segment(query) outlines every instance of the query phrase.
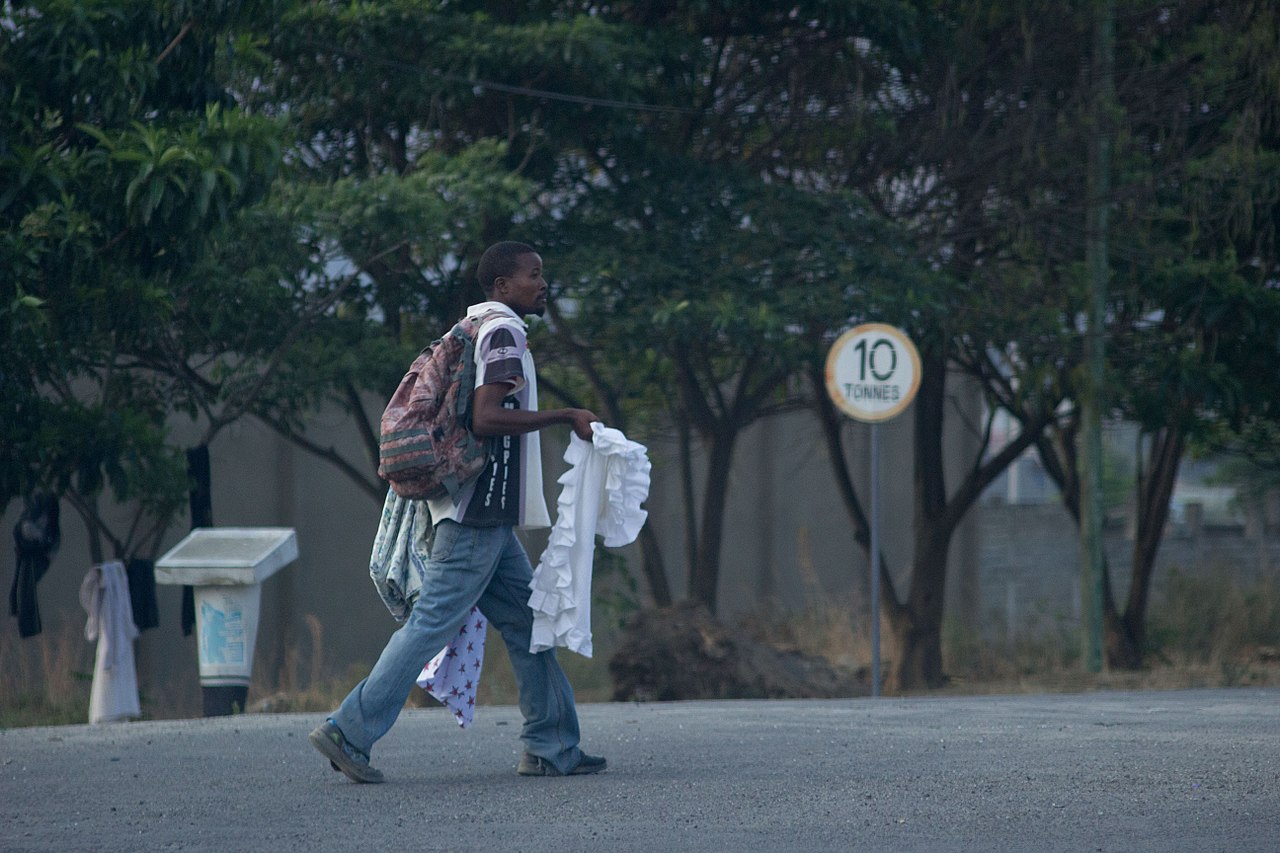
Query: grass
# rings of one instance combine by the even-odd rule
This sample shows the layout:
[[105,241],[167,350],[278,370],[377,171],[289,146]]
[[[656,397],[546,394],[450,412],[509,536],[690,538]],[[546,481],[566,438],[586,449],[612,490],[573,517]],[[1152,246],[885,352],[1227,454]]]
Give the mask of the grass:
[[[324,668],[323,633],[319,621],[312,616],[306,616],[311,641],[306,648],[293,647],[287,653],[285,667],[277,674],[260,673],[256,667],[248,698],[248,707],[251,712],[323,712],[335,709],[352,687],[368,674],[369,664],[354,665],[339,674]],[[607,666],[612,644],[610,632],[595,633],[595,655],[589,659],[563,649],[556,652],[580,702],[608,701],[611,689]],[[477,705],[515,705],[518,698],[513,671],[501,636],[492,627],[486,637],[484,668],[477,692]],[[438,703],[422,689],[414,686],[407,703],[410,708],[438,707]]]
[[974,632],[962,626],[947,625],[945,667],[952,682],[942,693],[1012,693],[1077,691],[1097,689],[1147,690],[1250,686],[1280,686],[1280,582],[1266,577],[1249,584],[1237,584],[1228,570],[1222,569],[1202,575],[1173,570],[1151,603],[1147,623],[1147,663],[1141,670],[1085,673],[1080,666],[1082,640],[1078,631],[1055,630],[1013,642],[981,642]]
[[87,723],[92,679],[94,646],[88,643],[77,625],[83,625],[83,621],[57,617],[49,622],[63,626],[57,631],[47,630],[33,638],[19,639],[14,625],[0,632],[0,728]]
[[[944,668],[950,679],[948,686],[930,695],[962,695],[1257,686],[1280,686],[1280,582],[1270,577],[1246,585],[1234,584],[1226,571],[1207,576],[1175,572],[1161,585],[1161,595],[1153,600],[1147,624],[1149,643],[1148,666],[1139,671],[1088,673],[1081,671],[1079,633],[1059,630],[1013,641],[988,641],[972,626],[946,624],[944,631]],[[0,728],[81,723],[87,720],[94,647],[85,641],[74,620],[58,619],[63,628],[20,641],[14,629],[0,631]],[[256,671],[248,696],[249,712],[322,712],[332,709],[367,672],[366,664],[338,672],[327,664],[322,624],[313,616],[306,616],[307,636],[289,648],[279,671]],[[869,631],[849,602],[815,600],[797,613],[758,612],[743,620],[742,629],[785,648],[823,657],[842,667],[865,666],[870,659]],[[618,628],[624,609],[598,611],[593,659],[560,649],[558,656],[581,702],[608,701],[612,690],[607,664],[619,637]],[[504,645],[496,632],[490,634],[478,699],[480,705],[516,704],[516,686]],[[144,717],[152,719],[195,715],[188,709],[179,709],[163,694],[143,694]],[[416,687],[408,705],[429,708],[437,703]],[[887,669],[895,654],[888,634],[882,636],[882,666]]]

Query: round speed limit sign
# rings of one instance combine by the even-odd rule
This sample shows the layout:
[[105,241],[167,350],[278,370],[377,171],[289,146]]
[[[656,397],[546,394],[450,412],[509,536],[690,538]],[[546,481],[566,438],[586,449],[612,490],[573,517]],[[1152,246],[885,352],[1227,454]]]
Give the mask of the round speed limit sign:
[[907,335],[895,327],[879,323],[870,323],[858,326],[844,333],[836,340],[827,358],[825,376],[827,390],[834,403],[847,414],[859,421],[876,422],[888,420],[900,414],[912,401],[920,383],[921,369],[918,351]]

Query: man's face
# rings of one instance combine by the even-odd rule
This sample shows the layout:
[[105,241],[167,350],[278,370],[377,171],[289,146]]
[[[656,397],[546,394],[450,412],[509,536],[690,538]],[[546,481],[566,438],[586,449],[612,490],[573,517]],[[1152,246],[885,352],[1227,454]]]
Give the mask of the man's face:
[[497,298],[521,315],[531,315],[542,316],[546,310],[548,293],[548,286],[542,274],[542,258],[536,253],[527,253],[519,256],[517,269],[512,275],[498,278],[496,292]]

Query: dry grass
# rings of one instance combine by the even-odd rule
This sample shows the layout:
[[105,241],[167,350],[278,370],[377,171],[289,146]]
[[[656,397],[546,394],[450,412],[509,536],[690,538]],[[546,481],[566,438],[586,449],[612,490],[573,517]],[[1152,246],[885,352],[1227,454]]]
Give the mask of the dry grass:
[[[1079,634],[1046,634],[1013,642],[986,641],[971,627],[947,625],[944,637],[944,668],[950,679],[948,686],[930,695],[962,695],[1255,686],[1280,686],[1280,583],[1270,577],[1244,587],[1230,582],[1227,575],[1195,577],[1175,573],[1163,586],[1163,595],[1152,604],[1148,625],[1150,665],[1141,671],[1088,674],[1079,669]],[[58,619],[63,629],[20,641],[13,630],[0,632],[0,728],[86,722],[93,664],[93,645],[85,641],[74,620]],[[368,669],[362,666],[339,672],[327,662],[322,625],[314,616],[306,616],[307,635],[290,645],[278,671],[256,666],[248,703],[250,712],[326,711],[334,708]],[[854,602],[813,600],[807,609],[789,614],[761,611],[742,621],[742,629],[782,647],[824,657],[842,668],[866,666],[870,659],[869,630]],[[558,654],[580,701],[608,701],[612,691],[607,664],[618,637],[610,619],[595,635],[596,654],[591,660],[563,650]],[[502,640],[495,632],[488,636],[486,661],[477,701],[481,704],[516,704],[515,682]],[[142,697],[148,718],[194,715],[160,696]],[[887,671],[895,655],[890,636],[882,635],[882,667]],[[416,688],[408,704],[417,707],[435,706],[435,701]]]
[[[852,600],[830,599],[822,602],[812,597],[808,606],[796,612],[783,612],[764,605],[738,621],[738,627],[754,639],[785,650],[824,658],[839,667],[852,670],[867,665],[873,655],[865,605]],[[881,642],[881,661],[893,658],[890,636],[882,631]]]
[[951,682],[941,693],[1004,693],[1069,692],[1093,690],[1144,690],[1252,686],[1280,686],[1280,584],[1269,576],[1248,584],[1238,584],[1226,569],[1196,576],[1174,570],[1161,586],[1161,594],[1152,601],[1147,622],[1147,665],[1140,670],[1085,673],[1080,666],[1082,639],[1078,633],[1047,634],[1013,643],[982,643],[971,631],[949,626],[946,663]]
[[57,618],[45,617],[48,623],[63,626],[58,631],[46,630],[32,638],[20,639],[15,628],[0,631],[0,728],[41,725],[55,725],[87,722],[92,679],[94,646],[85,639],[82,631],[83,619],[77,621],[57,613]]
[[[324,666],[323,631],[318,619],[308,614],[306,618],[309,636],[307,644],[291,646],[286,654],[286,665],[278,674],[259,673],[256,668],[247,706],[250,712],[278,713],[299,711],[322,712],[331,710],[339,704],[353,686],[367,674],[368,666],[356,665],[339,674]],[[591,659],[560,649],[558,657],[573,686],[577,700],[586,702],[607,701],[611,690],[607,667],[611,644],[610,635],[597,632],[594,638],[595,654]],[[501,636],[491,627],[486,637],[484,669],[477,693],[477,704],[482,705],[514,705],[517,701],[515,678]],[[414,687],[407,703],[410,708],[438,707],[438,703],[422,689]]]
[[[1205,576],[1192,576],[1175,572],[1164,585],[1161,597],[1152,603],[1148,620],[1148,665],[1137,671],[1084,672],[1080,665],[1082,639],[1078,632],[1046,633],[1009,642],[985,638],[976,627],[949,623],[944,627],[943,666],[949,684],[929,695],[965,695],[1258,686],[1280,686],[1280,583],[1269,577],[1247,585],[1236,584],[1228,571]],[[750,635],[789,649],[824,657],[840,666],[866,666],[871,659],[870,634],[864,605],[850,601],[811,602],[809,607],[792,615],[760,610],[741,622]],[[881,655],[882,671],[887,673],[897,652],[890,636],[882,631]]]

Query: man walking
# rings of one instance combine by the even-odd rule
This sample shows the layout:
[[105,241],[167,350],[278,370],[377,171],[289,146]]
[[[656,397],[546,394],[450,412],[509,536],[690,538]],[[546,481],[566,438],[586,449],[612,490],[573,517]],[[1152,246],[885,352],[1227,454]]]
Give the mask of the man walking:
[[404,625],[391,637],[371,672],[310,737],[311,743],[339,770],[355,782],[383,782],[383,774],[369,764],[370,749],[392,727],[423,665],[449,643],[475,606],[502,633],[518,685],[524,752],[516,771],[521,775],[552,776],[596,773],[606,769],[606,759],[582,753],[573,692],[552,651],[529,653],[533,615],[528,603],[533,566],[514,532],[516,527],[548,527],[551,523],[543,495],[538,431],[554,425],[566,424],[582,439],[590,441],[595,414],[583,409],[538,410],[536,372],[527,346],[525,316],[545,313],[548,291],[539,254],[527,244],[507,241],[492,245],[482,256],[477,275],[487,301],[468,308],[468,316],[496,314],[482,325],[475,340],[476,380],[473,402],[472,433],[497,439],[487,467],[456,496],[427,502],[435,529],[420,592]]

